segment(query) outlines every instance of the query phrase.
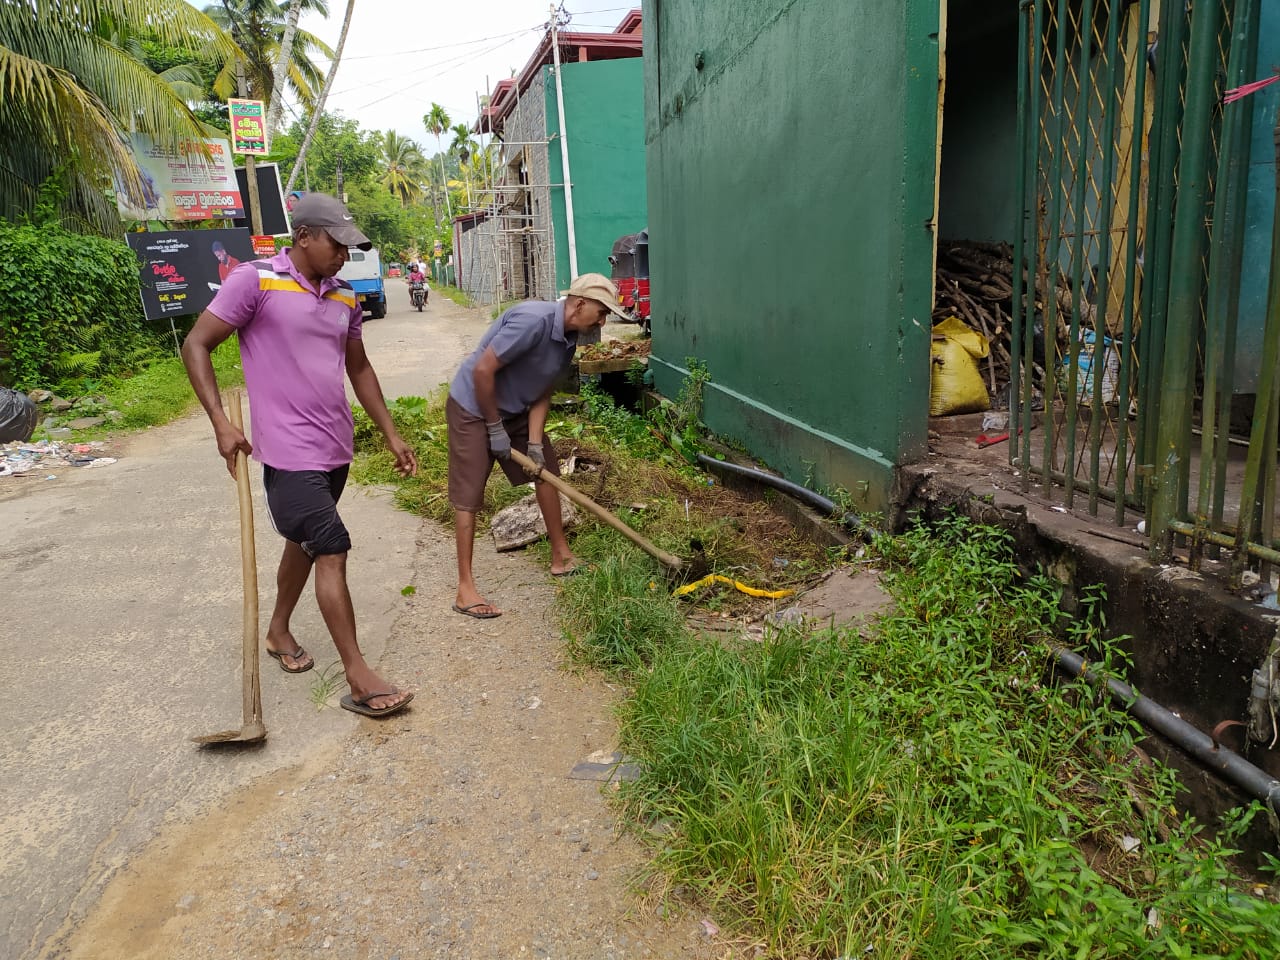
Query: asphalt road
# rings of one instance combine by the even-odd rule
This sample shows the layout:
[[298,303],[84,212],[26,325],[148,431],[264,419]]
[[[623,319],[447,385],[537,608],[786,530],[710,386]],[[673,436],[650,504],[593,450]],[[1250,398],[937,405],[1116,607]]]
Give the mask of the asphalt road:
[[[198,750],[189,737],[238,726],[241,593],[235,488],[214,448],[207,421],[201,413],[129,439],[118,464],[38,482],[0,503],[0,650],[9,680],[0,711],[0,958],[57,957],[76,923],[97,900],[104,886],[165,824],[192,818],[258,777],[300,764],[350,731],[358,718],[341,710],[318,711],[307,697],[314,674],[288,676],[263,656],[263,701],[270,739],[260,748],[232,753]],[[365,325],[365,341],[387,397],[424,393],[446,379],[489,322],[487,311],[461,309],[435,294],[425,312],[412,311],[404,285],[391,280],[389,315]],[[355,542],[348,570],[365,652],[377,664],[404,603],[400,591],[412,572],[419,522],[394,508],[387,492],[349,487],[341,510]],[[280,542],[267,523],[257,469],[253,470],[262,630],[269,616]],[[322,668],[337,660],[308,588],[292,627]]]

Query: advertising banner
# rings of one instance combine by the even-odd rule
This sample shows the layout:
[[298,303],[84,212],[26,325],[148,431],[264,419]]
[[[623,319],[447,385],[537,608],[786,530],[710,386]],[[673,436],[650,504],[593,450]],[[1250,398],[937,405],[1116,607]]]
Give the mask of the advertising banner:
[[174,221],[236,218],[244,215],[244,206],[228,142],[220,139],[182,142],[175,147],[161,147],[143,134],[131,137],[131,148],[139,167],[143,184],[143,196],[137,196],[117,185],[117,200],[121,215],[124,219]]
[[268,153],[267,136],[265,125],[265,111],[263,101],[231,98],[228,102],[234,153],[241,154],[264,155]]
[[276,252],[274,237],[269,235],[255,235],[251,237],[253,249],[255,256],[261,259],[268,259],[275,256]]
[[242,262],[255,260],[249,231],[241,229],[216,229],[126,234],[126,240],[140,260],[141,299],[146,317],[152,319],[200,313],[207,307],[231,270]]

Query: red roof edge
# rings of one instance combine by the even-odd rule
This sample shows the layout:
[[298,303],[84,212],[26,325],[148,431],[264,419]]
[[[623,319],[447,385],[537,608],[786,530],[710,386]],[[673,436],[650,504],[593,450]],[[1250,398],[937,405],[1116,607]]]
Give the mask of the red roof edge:
[[[612,33],[560,32],[558,38],[563,57],[566,49],[585,48],[588,61],[607,59],[625,59],[643,56],[642,18],[640,9],[632,9]],[[488,105],[481,113],[473,129],[477,133],[501,133],[503,123],[514,108],[518,98],[516,93],[524,94],[543,66],[553,62],[549,29],[542,37],[532,56],[515,78],[499,82]]]

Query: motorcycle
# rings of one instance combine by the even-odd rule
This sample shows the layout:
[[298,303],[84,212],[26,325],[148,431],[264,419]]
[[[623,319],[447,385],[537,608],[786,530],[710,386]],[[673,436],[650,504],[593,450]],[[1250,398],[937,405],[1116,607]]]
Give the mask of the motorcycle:
[[425,284],[421,282],[414,282],[410,284],[411,304],[420,312],[422,311],[426,298]]

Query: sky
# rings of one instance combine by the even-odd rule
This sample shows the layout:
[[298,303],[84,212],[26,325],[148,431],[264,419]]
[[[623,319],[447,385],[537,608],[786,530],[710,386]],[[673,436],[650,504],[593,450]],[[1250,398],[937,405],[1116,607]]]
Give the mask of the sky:
[[[357,120],[364,129],[392,129],[421,143],[432,154],[435,150],[434,138],[424,130],[421,120],[433,101],[445,107],[453,123],[473,123],[477,115],[476,96],[522,68],[531,56],[549,21],[549,4],[543,0],[467,0],[447,5],[416,0],[357,0],[342,60],[326,108]],[[564,7],[571,17],[567,30],[609,33],[641,0],[565,0]],[[328,0],[330,18],[303,15],[302,26],[332,46],[336,46],[347,0]]]

